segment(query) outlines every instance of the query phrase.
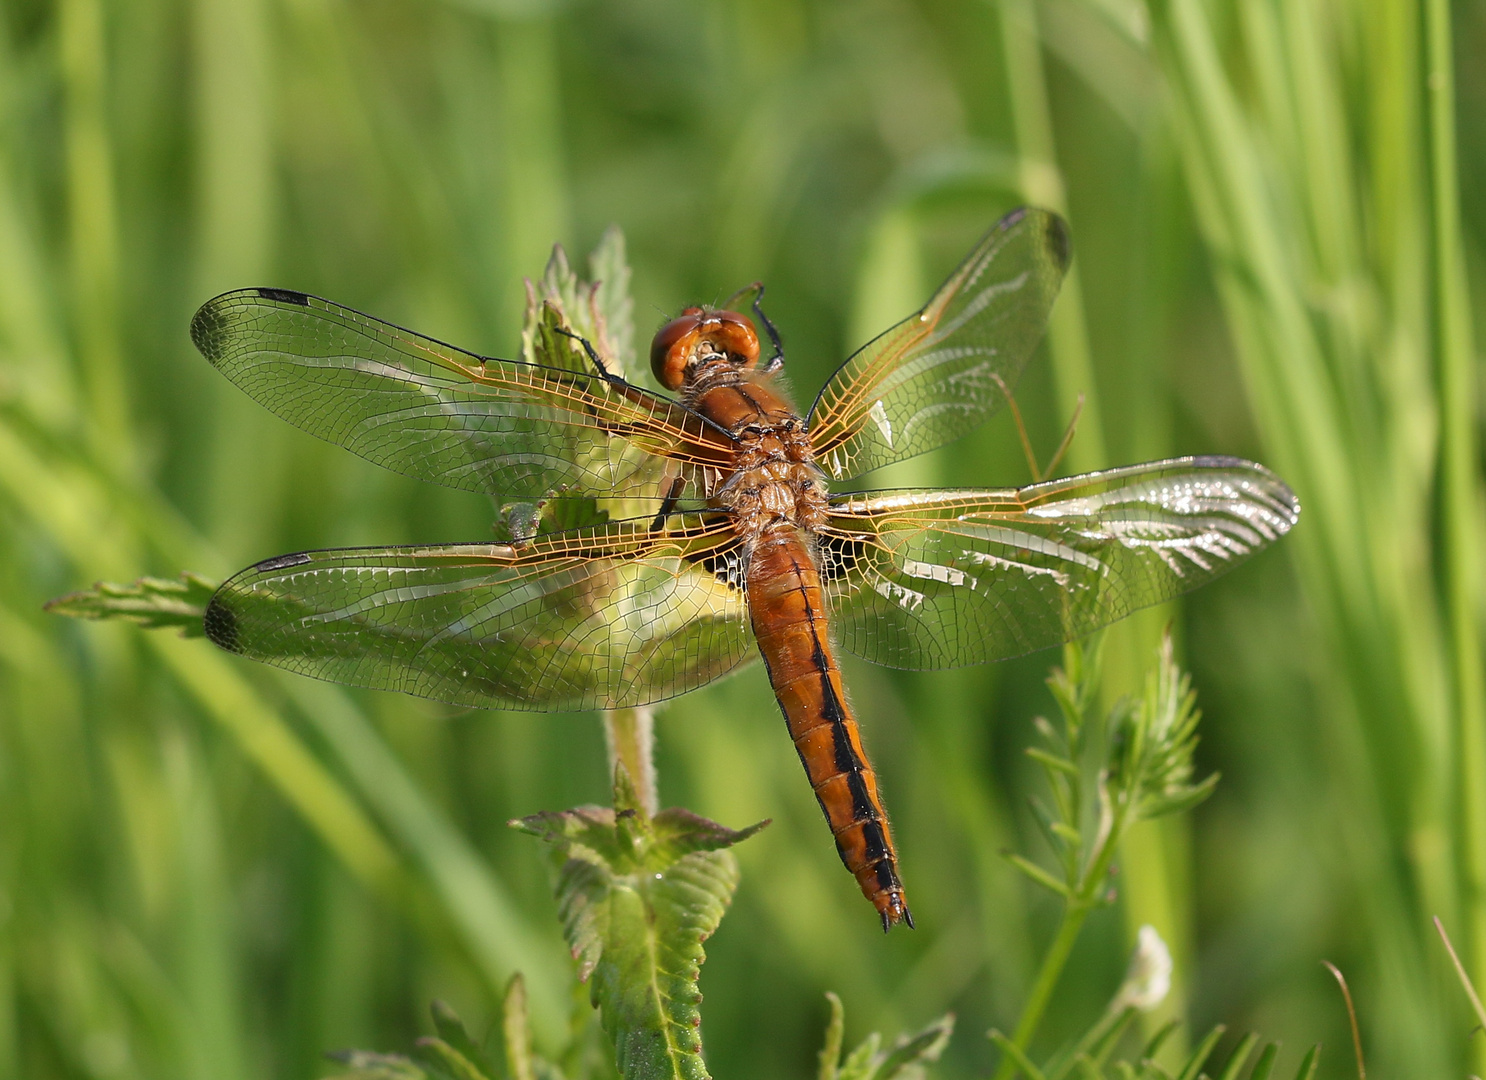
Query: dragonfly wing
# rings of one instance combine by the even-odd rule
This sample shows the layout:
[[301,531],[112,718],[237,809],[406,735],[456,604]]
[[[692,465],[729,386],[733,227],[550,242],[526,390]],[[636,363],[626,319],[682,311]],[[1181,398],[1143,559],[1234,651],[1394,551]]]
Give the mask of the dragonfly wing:
[[809,421],[816,458],[831,477],[842,480],[928,451],[967,434],[1000,408],[1037,345],[1072,253],[1066,223],[1052,212],[1026,208],[1008,214],[992,229],[924,308],[861,348],[830,377],[813,406]]
[[1235,458],[1199,457],[1156,462],[1000,491],[906,491],[843,495],[832,504],[830,525],[819,533],[820,554],[835,631],[843,648],[874,662],[899,668],[938,669],[1010,657],[1074,639],[1147,606],[1168,600],[1210,581],[1283,536],[1298,520],[1299,504],[1287,485],[1261,466]]
[[308,552],[266,560],[235,575],[218,590],[205,615],[207,634],[225,649],[304,674],[351,685],[403,692],[469,706],[561,711],[635,706],[684,693],[730,671],[755,652],[731,525],[701,524],[653,534],[639,521],[541,535],[520,544],[475,544]]
[[206,303],[192,319],[192,338],[205,357],[248,395],[290,423],[394,471],[436,483],[512,499],[539,499],[552,494],[665,500],[675,479],[730,460],[718,434],[682,406],[631,386],[580,372],[480,357],[316,297],[277,289],[246,289],[225,294]]

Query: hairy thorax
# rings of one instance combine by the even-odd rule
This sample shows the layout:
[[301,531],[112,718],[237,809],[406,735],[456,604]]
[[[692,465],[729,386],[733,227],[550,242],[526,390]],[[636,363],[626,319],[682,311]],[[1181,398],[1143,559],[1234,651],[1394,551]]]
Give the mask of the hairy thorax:
[[732,512],[738,535],[755,540],[777,530],[817,529],[826,523],[827,492],[823,474],[814,463],[806,425],[768,375],[750,374],[743,377],[699,379],[689,405],[729,431],[736,440],[733,474],[714,495],[718,504]]

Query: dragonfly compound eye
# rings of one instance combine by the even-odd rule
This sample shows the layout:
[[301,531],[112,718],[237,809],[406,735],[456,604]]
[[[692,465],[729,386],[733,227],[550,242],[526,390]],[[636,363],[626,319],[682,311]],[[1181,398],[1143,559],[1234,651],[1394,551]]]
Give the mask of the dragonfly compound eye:
[[758,360],[760,349],[756,330],[747,316],[731,311],[696,308],[688,308],[678,317],[661,328],[652,340],[651,355],[652,369],[661,385],[672,390],[679,389],[684,381],[687,366],[699,354],[710,354],[716,357],[724,357],[743,367],[753,366]]
[[699,329],[703,321],[701,310],[697,308],[688,308],[682,315],[664,325],[653,338],[651,349],[652,370],[660,384],[671,391],[679,389],[684,379],[685,368],[697,342]]

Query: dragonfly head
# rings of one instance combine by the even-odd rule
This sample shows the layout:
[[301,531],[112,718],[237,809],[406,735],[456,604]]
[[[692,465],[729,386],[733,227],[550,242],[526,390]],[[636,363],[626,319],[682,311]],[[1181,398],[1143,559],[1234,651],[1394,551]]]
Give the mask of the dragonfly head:
[[760,353],[759,339],[753,323],[747,316],[733,311],[691,306],[656,332],[651,349],[652,369],[660,383],[669,390],[679,390],[691,371],[722,361],[742,369],[756,366]]

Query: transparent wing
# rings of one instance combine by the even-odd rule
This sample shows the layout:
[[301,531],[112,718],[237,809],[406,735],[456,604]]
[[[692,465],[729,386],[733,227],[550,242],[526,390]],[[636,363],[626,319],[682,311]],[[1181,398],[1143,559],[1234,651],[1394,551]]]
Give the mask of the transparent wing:
[[1283,536],[1298,520],[1299,504],[1288,486],[1262,466],[1235,458],[1201,457],[1161,461],[1000,491],[903,491],[841,496],[831,507],[830,525],[819,532],[819,549],[835,633],[844,648],[876,663],[908,669],[946,668],[1010,657],[1077,638],[1140,609],[1175,597],[1208,582]]
[[923,309],[861,348],[830,377],[811,409],[809,422],[816,458],[833,479],[849,478],[922,453],[959,438],[981,424],[1005,402],[1003,387],[1013,388],[1039,340],[1072,252],[1066,224],[1056,213],[1023,208],[1006,216],[992,229]]
[[217,591],[204,617],[208,637],[227,650],[328,681],[413,694],[462,705],[558,711],[635,706],[683,693],[727,673],[755,652],[731,524],[707,524],[693,518],[690,526],[652,534],[638,521],[546,534],[516,545],[478,544],[307,552],[268,560],[238,573]]
[[680,405],[630,386],[579,372],[480,357],[315,297],[277,289],[249,289],[224,294],[203,305],[192,320],[192,338],[205,357],[252,398],[289,422],[389,469],[427,481],[511,499],[539,499],[550,494],[664,500],[678,477],[693,478],[700,469],[725,465],[730,457],[722,435]]

